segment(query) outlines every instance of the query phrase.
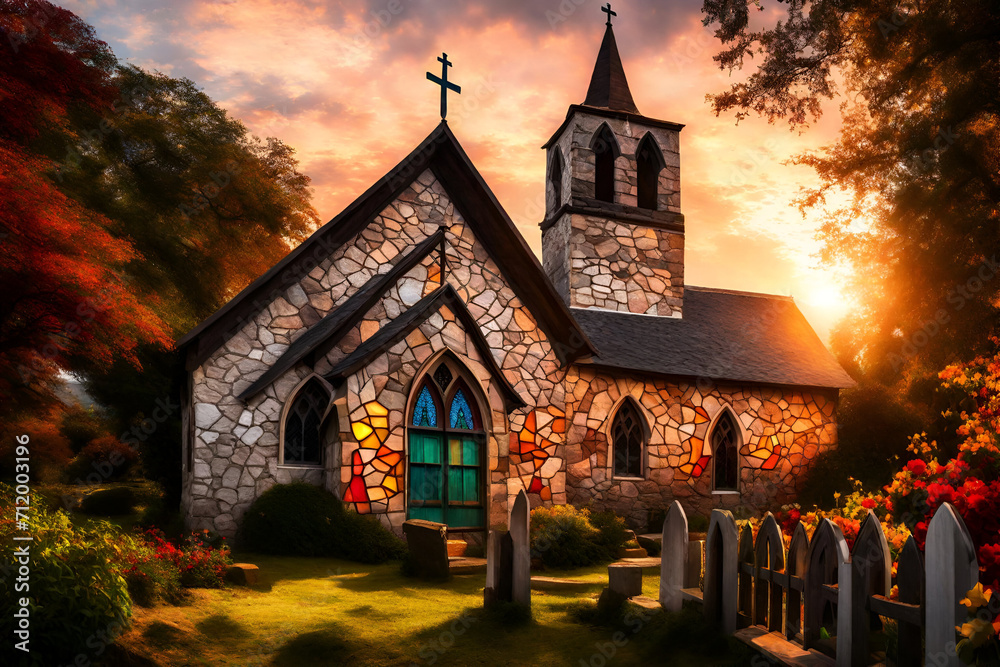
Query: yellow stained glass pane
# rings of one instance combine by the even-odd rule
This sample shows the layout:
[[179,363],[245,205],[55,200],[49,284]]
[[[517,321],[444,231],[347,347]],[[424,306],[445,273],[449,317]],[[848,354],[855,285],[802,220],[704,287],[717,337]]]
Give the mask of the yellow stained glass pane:
[[452,465],[462,465],[462,441],[459,439],[449,439],[449,463]]
[[360,442],[360,447],[367,449],[377,449],[382,445],[374,435],[371,435]]
[[398,492],[398,482],[396,477],[391,476],[387,476],[383,482],[382,486],[389,491],[394,492],[392,493]]
[[367,424],[360,422],[353,422],[352,427],[353,433],[356,439],[360,441],[366,438],[371,434],[373,429]]
[[764,448],[760,448],[749,455],[753,457],[764,460],[771,456],[771,451]]
[[387,417],[376,417],[378,416],[369,418],[370,425],[376,428],[388,428],[388,422]]

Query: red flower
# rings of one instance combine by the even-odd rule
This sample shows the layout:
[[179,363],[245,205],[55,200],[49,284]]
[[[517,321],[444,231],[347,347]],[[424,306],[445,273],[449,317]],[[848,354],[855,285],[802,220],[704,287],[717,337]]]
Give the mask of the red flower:
[[875,509],[878,504],[876,500],[872,498],[866,498],[862,500],[861,504],[864,509]]
[[906,468],[908,470],[912,473],[916,475],[921,476],[925,474],[927,466],[923,460],[919,459],[913,459],[907,463]]

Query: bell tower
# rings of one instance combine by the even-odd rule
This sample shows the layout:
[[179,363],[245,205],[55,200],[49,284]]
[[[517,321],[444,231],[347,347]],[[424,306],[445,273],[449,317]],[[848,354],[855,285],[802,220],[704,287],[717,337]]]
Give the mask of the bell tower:
[[546,215],[542,227],[543,266],[559,293],[571,308],[592,308],[665,317],[683,316],[684,220],[680,211],[679,134],[683,125],[646,117],[639,112],[632,97],[616,43],[608,5],[608,22],[584,103],[570,105],[565,121],[543,147],[547,152]]

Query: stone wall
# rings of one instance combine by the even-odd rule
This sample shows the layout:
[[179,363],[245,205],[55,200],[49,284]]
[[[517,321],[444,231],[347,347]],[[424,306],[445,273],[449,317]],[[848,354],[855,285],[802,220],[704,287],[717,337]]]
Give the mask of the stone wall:
[[[566,451],[568,500],[572,503],[613,510],[639,529],[645,527],[650,509],[665,509],[673,499],[680,499],[689,513],[707,514],[712,509],[742,506],[752,511],[789,500],[798,490],[809,462],[836,443],[836,391],[815,391],[703,382],[692,384],[618,377],[575,365],[567,375],[567,415],[569,422]],[[611,425],[616,409],[627,395],[638,403],[650,429],[644,480],[614,479],[608,454]],[[719,415],[726,408],[732,409],[741,428],[740,493],[713,491],[709,432]]]

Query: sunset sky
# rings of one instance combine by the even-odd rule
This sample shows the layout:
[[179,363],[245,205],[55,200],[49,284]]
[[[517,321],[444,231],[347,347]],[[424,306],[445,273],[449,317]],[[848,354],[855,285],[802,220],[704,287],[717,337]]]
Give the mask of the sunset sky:
[[[122,60],[194,81],[256,135],[277,137],[296,149],[303,171],[313,179],[315,208],[326,222],[411,151],[438,124],[438,88],[425,79],[425,71],[441,72],[437,58],[444,50],[454,65],[449,75],[464,91],[449,100],[449,124],[532,248],[539,252],[546,161],[540,147],[561,123],[570,104],[582,102],[604,30],[603,2],[592,0],[475,0],[370,0],[350,2],[173,0],[159,3],[137,0],[67,0],[60,3],[89,22]],[[642,114],[687,125],[681,133],[681,206],[686,219],[686,284],[792,295],[822,337],[846,310],[833,267],[820,266],[815,235],[820,213],[804,218],[790,203],[801,187],[816,183],[811,169],[781,164],[793,155],[832,143],[840,127],[836,102],[827,104],[824,119],[802,134],[754,118],[736,125],[732,115],[715,118],[704,95],[724,90],[732,80],[711,61],[719,47],[710,29],[701,25],[701,0],[613,2],[617,40],[634,99]]]

